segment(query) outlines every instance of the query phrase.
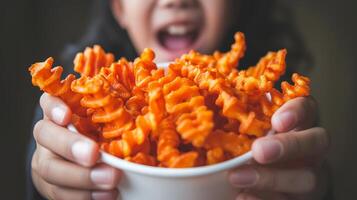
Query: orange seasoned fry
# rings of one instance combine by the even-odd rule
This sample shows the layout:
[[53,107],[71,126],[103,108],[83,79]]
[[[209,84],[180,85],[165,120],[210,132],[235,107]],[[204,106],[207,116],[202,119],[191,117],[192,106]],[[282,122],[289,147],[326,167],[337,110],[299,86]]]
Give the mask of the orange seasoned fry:
[[140,152],[138,153],[134,156],[133,157],[129,157],[125,158],[125,160],[139,164],[152,166],[156,166],[156,161],[154,157],[150,155]]
[[215,147],[215,148],[208,150],[207,151],[207,156],[206,154],[207,160],[207,165],[210,165],[222,162],[225,160],[224,150],[220,147]]
[[150,49],[146,49],[134,62],[130,62],[123,58],[117,61],[111,53],[107,53],[99,46],[88,48],[82,53],[78,53],[74,61],[74,70],[82,76],[77,79],[71,74],[61,81],[62,67],[52,68],[53,58],[48,58],[45,62],[35,63],[29,68],[32,78],[32,83],[44,91],[63,100],[72,110],[72,123],[77,129],[81,133],[97,142],[102,150],[122,159],[132,162],[145,165],[173,168],[185,168],[216,164],[241,155],[249,151],[254,140],[265,135],[271,128],[271,117],[282,105],[293,98],[310,96],[310,79],[296,73],[291,76],[293,84],[283,81],[280,89],[273,87],[286,71],[286,62],[287,50],[283,49],[276,52],[268,52],[256,65],[244,70],[238,69],[238,64],[243,57],[247,48],[244,34],[239,32],[235,34],[235,41],[228,52],[215,52],[210,55],[202,54],[193,50],[170,63],[166,72],[162,69],[158,69],[154,61],[155,53]]
[[105,124],[102,129],[102,134],[104,138],[115,138],[121,135],[124,131],[131,130],[134,126],[134,120],[130,115],[125,109],[123,100],[119,98],[115,98],[111,95],[110,86],[108,82],[102,75],[97,75],[92,78],[86,76],[82,76],[81,78],[74,81],[73,82],[71,87],[73,91],[83,95],[84,96],[81,101],[81,106],[88,108],[88,110],[92,115],[92,121],[95,123],[103,123]]
[[221,148],[228,153],[229,153],[234,156],[238,156],[243,154],[250,150],[251,145],[253,141],[253,140],[242,134],[238,134],[233,132],[225,132],[221,130],[216,130],[211,133],[207,139],[205,144],[205,148],[208,149]]
[[63,68],[59,66],[54,68],[52,66],[54,62],[53,58],[47,58],[46,61],[33,64],[29,69],[32,77],[32,83],[34,86],[38,86],[41,90],[54,96],[60,97],[72,110],[72,112],[80,116],[86,116],[85,110],[80,104],[80,100],[82,97],[82,95],[75,93],[71,91],[71,83],[75,80],[75,76],[73,74],[69,74],[64,80],[61,80],[61,76],[63,71]]
[[281,86],[284,96],[284,100],[285,102],[291,99],[302,96],[308,96],[310,92],[310,80],[306,77],[300,75],[296,73],[295,72],[292,76],[292,80],[294,83],[294,85],[290,85],[290,84],[286,82],[282,82]]
[[176,77],[174,80],[164,85],[163,91],[165,96],[166,108],[168,113],[175,116],[176,120],[177,130],[180,134],[183,139],[187,142],[192,142],[193,146],[200,147],[203,145],[204,141],[207,136],[211,131],[213,127],[213,115],[212,111],[208,110],[204,102],[204,97],[199,93],[199,89],[193,82],[186,78]]
[[244,56],[246,49],[245,37],[243,33],[239,32],[237,32],[234,37],[235,38],[235,42],[232,46],[230,51],[224,54],[219,56],[218,52],[217,54],[216,52],[216,57],[218,57],[216,68],[221,74],[226,75],[230,73],[233,69],[237,67],[238,64],[240,59]]
[[98,45],[95,45],[93,48],[87,47],[83,53],[78,53],[75,58],[74,63],[74,70],[83,76],[89,76],[91,77],[99,73],[100,69],[103,67],[109,67],[114,61],[114,55],[110,53],[105,53],[103,49]]
[[148,85],[148,84],[152,79],[151,73],[152,71],[157,69],[156,65],[153,61],[155,57],[155,53],[150,49],[145,49],[141,56],[135,60],[134,65],[134,70],[135,80],[136,86],[145,90]]
[[175,124],[171,118],[166,118],[160,123],[159,128],[157,132],[159,139],[158,138],[157,157],[158,159],[164,167],[178,168],[187,167],[192,167],[195,165],[197,157],[198,157],[198,153],[193,151],[185,153],[181,153],[178,148],[180,143],[180,139],[178,134],[175,129]]

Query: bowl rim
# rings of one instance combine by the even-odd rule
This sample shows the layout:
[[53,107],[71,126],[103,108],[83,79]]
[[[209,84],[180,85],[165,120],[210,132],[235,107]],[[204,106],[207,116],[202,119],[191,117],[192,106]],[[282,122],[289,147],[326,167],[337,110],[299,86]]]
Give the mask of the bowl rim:
[[[242,155],[223,162],[211,165],[202,166],[189,168],[167,168],[154,166],[150,166],[134,163],[114,156],[101,150],[100,151],[100,158],[97,162],[107,164],[121,170],[124,172],[130,172],[144,175],[148,176],[169,177],[174,177],[179,178],[200,176],[217,173],[238,167],[242,165],[246,164],[253,159],[253,154],[251,150]],[[75,127],[70,123],[67,128],[74,133],[78,133]],[[272,135],[276,132],[271,129],[264,137]]]
[[171,177],[191,177],[200,176],[217,173],[223,171],[231,169],[245,164],[253,158],[252,152],[250,151],[240,156],[217,164],[197,167],[187,168],[168,168],[151,166],[143,165],[124,160],[116,157],[103,151],[99,151],[101,156],[100,161],[121,170],[127,171],[148,176]]

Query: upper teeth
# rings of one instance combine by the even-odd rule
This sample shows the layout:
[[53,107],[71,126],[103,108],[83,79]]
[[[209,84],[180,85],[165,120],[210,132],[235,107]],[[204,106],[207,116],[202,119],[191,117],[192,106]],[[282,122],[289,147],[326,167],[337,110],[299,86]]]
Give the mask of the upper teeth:
[[183,35],[188,33],[189,31],[189,30],[188,26],[180,25],[171,25],[167,28],[167,32],[172,35]]

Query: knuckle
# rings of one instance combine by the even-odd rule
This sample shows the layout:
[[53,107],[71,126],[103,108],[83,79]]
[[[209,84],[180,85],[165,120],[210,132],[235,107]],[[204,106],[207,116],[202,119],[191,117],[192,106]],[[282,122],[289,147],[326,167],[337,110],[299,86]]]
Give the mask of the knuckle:
[[318,103],[316,99],[314,97],[310,96],[308,98],[310,107],[313,109],[318,110]]
[[44,124],[44,120],[39,120],[35,125],[33,130],[33,134],[36,141],[40,141],[41,140],[40,136],[41,138],[41,133],[43,130]]
[[38,172],[38,163],[37,154],[37,150],[36,150],[33,155],[32,158],[31,162],[31,166],[32,170],[35,170],[33,171]]
[[283,146],[283,150],[282,155],[283,158],[287,158],[297,156],[302,153],[302,144],[300,140],[299,139],[297,134],[291,133],[292,134],[285,135],[281,135],[280,139]]
[[50,187],[48,192],[48,196],[51,197],[48,199],[55,200],[64,200],[63,195],[63,191],[61,191],[61,189],[57,186],[54,185]]
[[51,174],[51,161],[48,159],[44,159],[40,161],[38,165],[38,172],[39,174],[44,180],[49,181]]
[[321,137],[318,140],[319,143],[321,143],[321,145],[323,148],[323,150],[327,150],[331,145],[331,139],[329,134],[326,129],[321,127],[316,127],[318,128],[315,128],[318,133]]
[[80,180],[84,180],[81,182],[81,186],[82,185],[89,187],[92,187],[93,185],[93,184],[90,177],[90,170],[86,168],[87,169],[80,170],[78,176]]
[[110,175],[110,185],[109,183],[110,189],[115,189],[117,185],[118,175],[115,169],[111,168],[109,171]]
[[268,173],[266,181],[265,180],[266,187],[274,191],[278,188],[278,175],[276,173],[272,172],[273,173]]
[[305,98],[303,98],[303,100],[301,102],[301,106],[303,109],[303,113],[304,117],[307,113],[311,112],[312,108],[311,103],[310,105],[310,101]]
[[265,168],[256,168],[257,174],[258,172],[258,177],[257,188],[259,189],[266,190],[266,189],[274,191],[277,189],[278,185],[278,174],[274,171],[269,170]]
[[65,142],[67,143],[64,143],[64,151],[66,156],[65,157],[69,158],[73,158],[72,149],[71,151],[72,145],[73,144],[69,142]]
[[305,184],[302,184],[305,186],[302,190],[303,193],[310,193],[316,190],[317,186],[317,177],[313,170],[305,170],[303,173],[305,174],[302,176]]
[[39,101],[41,108],[42,108],[46,107],[44,106],[48,98],[48,94],[47,93],[43,93],[41,96]]

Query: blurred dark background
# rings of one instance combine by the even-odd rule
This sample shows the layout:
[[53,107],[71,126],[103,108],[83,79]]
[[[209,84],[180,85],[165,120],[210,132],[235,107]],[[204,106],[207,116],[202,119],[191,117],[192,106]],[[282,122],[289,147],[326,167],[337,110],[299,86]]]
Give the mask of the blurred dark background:
[[[90,0],[16,0],[12,1],[3,1],[0,5],[0,42],[1,112],[1,131],[0,136],[1,146],[0,183],[1,199],[24,199],[25,183],[25,149],[31,129],[33,111],[40,94],[31,84],[27,69],[30,64],[50,56],[58,56],[66,45],[73,43],[84,33],[90,14]],[[357,44],[357,18],[355,10],[357,9],[357,1],[349,0],[294,0],[281,0],[281,2],[291,7],[297,27],[314,59],[313,69],[308,74],[313,80],[313,94],[319,102],[322,126],[326,128],[331,133],[333,145],[328,156],[333,170],[335,199],[356,199],[357,191],[354,187],[357,179],[357,132],[355,116],[357,101],[357,86],[355,76],[357,65],[357,56],[355,48]]]

